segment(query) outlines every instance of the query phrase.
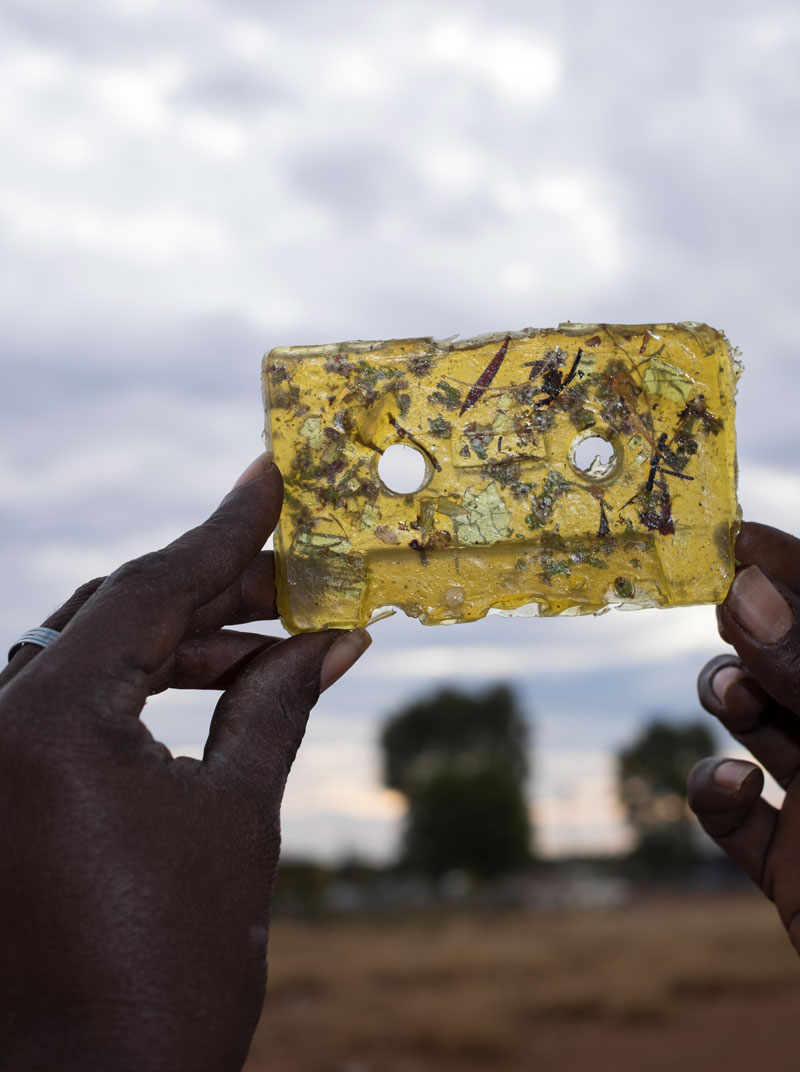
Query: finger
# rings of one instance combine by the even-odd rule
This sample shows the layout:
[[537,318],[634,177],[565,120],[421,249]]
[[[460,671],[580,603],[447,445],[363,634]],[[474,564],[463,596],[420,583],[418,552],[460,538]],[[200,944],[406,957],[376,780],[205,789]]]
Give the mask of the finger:
[[184,639],[170,658],[151,678],[150,691],[154,693],[168,688],[191,689],[226,689],[232,685],[247,663],[259,654],[276,644],[280,643],[283,638],[231,630],[221,630],[213,634]]
[[[800,540],[778,529],[758,523],[744,521],[737,536],[735,551],[738,562],[745,566],[758,565],[767,573],[785,585],[796,594],[800,594]],[[717,607],[717,618],[720,635],[727,644],[732,642],[726,631],[722,607]]]
[[[265,551],[257,555],[240,576],[224,591],[193,614],[186,630],[186,636],[215,632],[227,625],[277,618],[273,552]],[[95,579],[81,586],[67,602],[41,624],[46,627],[61,631],[107,578]],[[37,645],[26,644],[15,655],[10,663],[0,674],[0,687],[9,681],[43,649]],[[161,669],[155,674],[156,684],[151,683],[151,691],[158,691],[167,687],[224,687],[228,686],[176,685],[169,681],[164,684],[164,675]]]
[[70,698],[92,709],[97,695],[104,695],[104,709],[138,713],[149,690],[150,678],[167,660],[183,636],[193,613],[231,586],[258,553],[278,520],[282,495],[282,481],[270,455],[261,456],[245,483],[239,482],[205,523],[190,531],[165,548],[124,565],[107,579],[66,627],[61,636],[46,652],[49,676],[61,683],[69,682]]
[[274,566],[274,554],[270,551],[264,551],[257,555],[233,583],[208,603],[201,607],[192,615],[187,632],[192,633],[212,632],[227,625],[274,619],[278,616],[276,601]]
[[800,539],[773,527],[753,522],[742,523],[736,542],[735,551],[737,559],[746,566],[757,565],[796,594],[800,594]]
[[371,639],[364,629],[347,633],[335,630],[287,638],[253,660],[219,701],[212,720],[204,757],[208,771],[232,788],[240,781],[256,786],[276,804],[280,802],[285,782],[304,733],[308,716],[320,693],[351,667],[369,646]]
[[741,866],[758,885],[763,888],[767,855],[776,829],[778,812],[760,797],[763,786],[763,774],[754,764],[736,760],[709,758],[698,762],[690,773],[688,781],[688,802],[705,830],[726,853]]
[[[104,576],[87,582],[78,588],[69,599],[43,622],[42,626],[61,632],[82,606],[86,603],[105,580]],[[26,644],[18,650],[9,663],[0,674],[0,687],[8,683],[15,676],[44,649],[38,645]]]
[[800,599],[782,583],[764,573],[759,567],[752,565],[737,573],[722,609],[721,615],[726,634],[754,679],[768,695],[791,712],[800,713],[800,608]]
[[754,757],[785,788],[800,770],[800,719],[769,697],[736,656],[724,655],[711,660],[701,672],[698,682],[698,692],[701,703]]

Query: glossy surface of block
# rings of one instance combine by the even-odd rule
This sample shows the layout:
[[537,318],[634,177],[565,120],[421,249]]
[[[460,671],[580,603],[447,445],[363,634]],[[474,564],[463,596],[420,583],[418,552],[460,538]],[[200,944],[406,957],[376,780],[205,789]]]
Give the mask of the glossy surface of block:
[[[275,542],[280,617],[291,632],[364,625],[376,611],[391,605],[429,624],[474,620],[495,609],[547,615],[596,612],[610,605],[665,607],[722,601],[734,574],[732,546],[740,516],[736,496],[734,397],[739,368],[723,335],[703,324],[637,326],[564,324],[559,327],[438,343],[428,338],[274,349],[263,360],[267,442],[284,477],[286,498]],[[421,486],[409,492],[404,466],[393,477],[390,460],[400,445],[415,453]]]

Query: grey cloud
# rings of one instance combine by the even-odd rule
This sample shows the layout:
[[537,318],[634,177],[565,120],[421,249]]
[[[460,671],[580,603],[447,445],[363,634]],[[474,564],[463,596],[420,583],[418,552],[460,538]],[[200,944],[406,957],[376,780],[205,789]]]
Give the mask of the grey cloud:
[[345,228],[370,226],[400,205],[404,208],[420,195],[419,183],[399,154],[373,144],[334,143],[326,146],[319,145],[304,147],[295,154],[288,165],[288,175],[292,186],[302,194],[334,212]]
[[231,60],[227,63],[221,63],[215,58],[196,66],[184,80],[180,88],[171,98],[179,106],[189,106],[239,116],[246,116],[270,106],[290,103],[297,98],[279,79],[262,66],[245,68]]
[[7,372],[4,391],[0,395],[0,412],[8,422],[38,408],[62,407],[66,396],[81,406],[91,399],[112,399],[134,389],[157,390],[190,404],[192,396],[212,396],[221,400],[248,395],[259,381],[261,356],[273,342],[244,317],[234,314],[199,317],[172,318],[166,322],[155,317],[145,324],[135,312],[127,321],[107,320],[100,309],[74,327],[67,338],[59,337],[58,326],[8,324],[3,339],[2,364]]
[[[769,0],[754,9],[750,0],[647,4],[508,0],[397,4],[217,0],[189,8],[162,5],[135,19],[113,4],[78,0],[62,11],[44,0],[9,0],[0,16],[2,48],[40,46],[79,60],[82,74],[120,64],[142,71],[164,54],[178,55],[185,72],[152,125],[130,126],[67,75],[59,91],[20,86],[17,129],[4,137],[0,203],[23,206],[0,235],[5,260],[0,418],[4,471],[52,489],[64,457],[79,467],[118,442],[139,457],[125,477],[79,481],[55,503],[3,489],[4,596],[0,624],[11,632],[64,596],[71,553],[159,538],[196,522],[220,488],[219,458],[246,458],[260,431],[259,361],[270,345],[365,337],[466,334],[568,319],[634,321],[699,317],[725,329],[745,355],[739,423],[742,462],[794,469],[800,450],[795,338],[800,157],[794,130],[800,91],[797,6]],[[566,748],[568,737],[613,750],[653,702],[669,713],[695,712],[692,659],[635,667],[625,674],[580,674],[581,641],[575,640],[576,674],[524,679],[525,700],[550,738]],[[553,43],[562,61],[561,81],[544,102],[506,100],[467,64],[417,62],[432,26],[466,21],[488,33],[522,34]],[[380,91],[334,93],[321,74],[326,61],[350,48],[375,58],[390,77]],[[266,62],[241,62],[225,37],[233,17],[251,19],[273,33],[277,51]],[[371,723],[406,699],[367,679],[357,690],[342,682],[341,701]],[[431,178],[424,153],[450,147],[478,160],[474,181],[455,188]],[[192,140],[187,117],[208,114],[239,129],[243,148],[226,154]],[[499,645],[524,635],[533,646],[552,623],[490,622],[465,627],[471,642]],[[376,645],[429,645],[431,633],[397,618],[376,628]],[[58,163],[43,151],[64,134],[88,141],[88,162]],[[578,182],[581,196],[556,207],[537,201],[538,183]],[[171,243],[137,242],[151,212],[177,231]],[[531,284],[511,285],[504,272],[510,263],[532,267]],[[620,242],[617,266],[592,257],[594,246]],[[464,631],[436,631],[436,643],[461,645]],[[60,540],[61,556],[43,573],[41,560]],[[426,690],[411,666],[408,689]],[[194,237],[207,223],[213,232],[205,245]]]
[[169,19],[160,18],[155,26],[148,18],[141,19],[126,13],[121,6],[96,0],[76,0],[68,6],[54,5],[47,0],[7,0],[2,10],[6,31],[22,42],[95,60],[133,54],[162,34],[169,24]]

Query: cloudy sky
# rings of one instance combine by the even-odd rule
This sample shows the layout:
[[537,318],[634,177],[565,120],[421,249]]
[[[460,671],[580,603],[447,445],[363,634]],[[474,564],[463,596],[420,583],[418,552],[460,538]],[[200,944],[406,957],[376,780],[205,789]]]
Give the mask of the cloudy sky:
[[[800,13],[794,3],[729,0],[570,0],[257,2],[253,0],[73,0],[4,0],[0,8],[0,281],[2,388],[0,392],[0,633],[6,646],[85,580],[171,538],[203,518],[261,446],[260,356],[274,345],[427,334],[443,337],[561,322],[703,320],[724,330],[745,357],[738,422],[742,503],[747,516],[800,531],[800,389],[797,384]],[[286,851],[390,856],[400,827],[399,802],[380,788],[375,740],[382,720],[409,700],[447,681],[473,689],[500,679],[513,681],[534,725],[536,819],[544,852],[620,845],[625,837],[613,799],[613,754],[652,713],[693,718],[695,671],[719,648],[711,609],[693,609],[564,621],[499,620],[433,631],[398,617],[375,626],[373,650],[318,706],[286,800]],[[178,751],[199,751],[213,700],[190,693],[160,698],[147,709],[150,725]]]

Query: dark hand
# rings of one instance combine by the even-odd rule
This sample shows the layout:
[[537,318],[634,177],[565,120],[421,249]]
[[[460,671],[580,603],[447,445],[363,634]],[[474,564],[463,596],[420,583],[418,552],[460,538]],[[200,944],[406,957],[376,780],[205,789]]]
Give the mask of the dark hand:
[[719,613],[720,635],[734,647],[739,656],[725,655],[711,661],[699,676],[700,701],[787,791],[780,811],[762,799],[763,773],[752,763],[720,759],[705,759],[692,770],[689,781],[689,801],[705,829],[732,858],[739,862],[775,905],[796,949],[800,952],[800,540],[767,526],[752,523],[743,525],[736,546],[736,556],[743,564]]
[[[279,852],[279,810],[287,776],[318,693],[354,663],[369,643],[368,634],[331,632],[280,639],[219,629],[224,624],[276,616],[271,554],[259,553],[278,518],[283,487],[276,467],[263,457],[247,471],[209,520],[166,548],[125,565],[107,579],[86,585],[45,624],[64,632],[47,650],[25,645],[0,676],[0,1062],[2,1068],[218,1072],[241,1069],[264,997],[269,906]],[[226,689],[217,706],[202,762],[173,756],[150,735],[138,717],[149,693],[170,686]]]

